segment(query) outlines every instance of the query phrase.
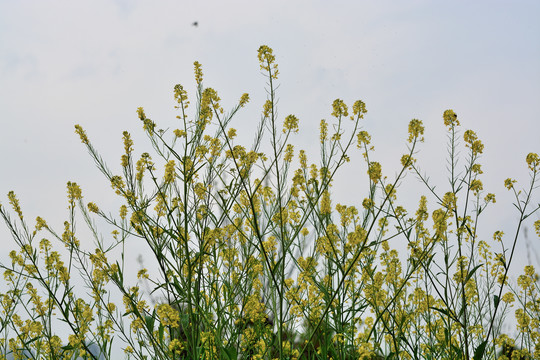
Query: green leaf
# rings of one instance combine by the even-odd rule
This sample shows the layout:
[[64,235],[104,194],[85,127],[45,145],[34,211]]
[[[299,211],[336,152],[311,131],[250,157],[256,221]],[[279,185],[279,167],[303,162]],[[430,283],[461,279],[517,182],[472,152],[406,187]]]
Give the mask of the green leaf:
[[475,237],[474,236],[470,228],[466,223],[465,225],[464,225],[467,231],[471,237]]
[[482,264],[480,264],[478,265],[469,272],[464,282],[464,284],[466,284],[478,269],[479,268],[484,265]]
[[229,360],[237,360],[238,356],[236,349],[234,346],[230,346],[226,348],[221,348],[222,356]]
[[160,324],[158,328],[158,338],[161,345],[163,343],[164,329],[165,329],[163,325],[163,323],[162,325],[160,321]]
[[154,308],[153,314],[150,316],[145,316],[145,318],[146,326],[150,334],[152,334],[154,329],[155,316],[156,314]]
[[487,340],[484,340],[476,349],[474,355],[474,360],[481,360],[483,357],[487,343]]
[[499,304],[500,300],[499,296],[495,295],[493,297],[494,301],[494,305],[496,309],[497,308]]
[[121,286],[123,287],[123,283],[124,277],[123,278],[122,268],[118,262],[119,261],[116,261],[117,269],[118,269],[118,273],[113,275],[114,278],[117,278],[118,281]]
[[437,311],[451,318],[452,319],[457,321],[456,316],[455,318],[454,314],[446,309],[444,309],[436,307],[430,306],[429,308]]

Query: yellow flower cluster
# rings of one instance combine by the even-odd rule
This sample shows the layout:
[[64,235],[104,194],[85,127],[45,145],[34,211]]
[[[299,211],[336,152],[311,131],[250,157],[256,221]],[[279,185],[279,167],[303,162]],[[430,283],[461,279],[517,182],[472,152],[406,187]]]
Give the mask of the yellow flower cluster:
[[484,146],[480,140],[478,138],[475,132],[471,130],[466,130],[464,134],[464,140],[468,148],[471,148],[473,155],[476,156],[482,153],[484,148]]
[[207,124],[211,121],[213,117],[214,111],[221,113],[223,113],[223,109],[220,105],[220,98],[215,90],[211,88],[205,88],[202,94],[201,101],[199,116],[199,124],[203,130]]
[[327,123],[323,118],[320,122],[320,139],[321,143],[323,143],[327,140],[328,134],[328,125]]
[[174,160],[169,160],[165,166],[164,182],[167,184],[173,183],[176,177],[176,164]]
[[357,135],[357,142],[358,140],[357,147],[359,148],[369,145],[371,141],[371,137],[368,132],[364,131],[360,131]]
[[249,101],[249,95],[248,93],[244,93],[241,97],[239,102],[239,106],[242,107],[244,107]]
[[156,310],[159,317],[160,321],[163,326],[169,326],[175,328],[179,326],[180,316],[178,310],[174,309],[170,304],[160,304],[156,306]]
[[258,57],[260,64],[261,70],[265,70],[269,73],[270,79],[277,79],[278,73],[279,75],[278,66],[275,61],[275,57],[273,54],[273,50],[269,47],[263,44],[258,50]]
[[76,183],[69,182],[67,183],[68,193],[68,198],[70,202],[71,203],[72,203],[76,200],[78,200],[82,199],[82,192],[80,188]]
[[[187,93],[187,92],[183,87],[181,84],[178,84],[174,86],[174,97],[177,102],[180,106],[175,106],[176,109],[180,108],[183,110],[187,109],[189,104]],[[177,116],[178,119],[181,116]]]
[[151,156],[147,153],[146,152],[141,155],[141,158],[137,161],[136,168],[136,173],[135,177],[137,181],[141,182],[143,178],[145,170],[154,170],[154,165],[152,161]]
[[540,159],[537,153],[529,153],[526,158],[526,161],[530,170],[533,171],[537,171],[537,169],[540,165]]
[[287,144],[285,151],[284,157],[284,161],[289,162],[291,162],[294,156],[294,146],[291,144]]
[[265,104],[263,106],[263,115],[266,119],[267,118],[271,115],[269,114],[273,114],[273,104],[270,100],[266,100]]
[[298,132],[299,129],[298,124],[299,121],[297,117],[293,115],[288,115],[285,119],[283,127],[283,133],[292,132]]
[[424,127],[422,121],[417,119],[412,119],[409,124],[408,127],[409,136],[408,141],[410,143],[417,140],[421,141],[425,140],[421,137],[424,133]]
[[368,171],[368,175],[371,181],[376,184],[381,178],[382,176],[382,168],[380,163],[378,162],[372,162],[369,164]]
[[363,118],[364,114],[368,113],[367,112],[366,106],[364,102],[360,100],[357,100],[353,105],[353,113],[354,115],[360,117],[358,118]]
[[81,140],[82,143],[88,145],[89,143],[89,141],[85,131],[84,130],[80,125],[75,125],[76,132],[79,136]]
[[116,175],[112,177],[110,181],[111,182],[111,186],[115,191],[117,195],[122,195],[122,194],[125,190],[125,185],[124,181],[121,176]]
[[347,106],[344,102],[344,101],[340,99],[335,99],[332,105],[333,111],[331,115],[337,118],[339,118],[342,116],[348,116],[348,110]]
[[453,110],[449,109],[444,112],[443,115],[444,124],[447,126],[452,128],[460,125],[457,115]]
[[509,190],[513,188],[514,187],[513,183],[514,185],[517,181],[513,179],[509,178],[507,178],[504,182],[505,187]]
[[200,86],[203,80],[202,65],[197,61],[194,62],[195,79],[197,84]]
[[[332,103],[331,115],[337,119],[332,136],[326,119],[320,120],[321,163],[309,164],[305,150],[298,151],[298,168],[291,170],[296,150],[287,137],[299,129],[299,120],[293,114],[284,118],[282,131],[276,131],[276,107],[273,81],[279,73],[272,49],[261,45],[258,55],[262,70],[268,71],[270,91],[262,111],[264,125],[272,131],[275,158],[268,161],[258,140],[251,149],[237,143],[237,130],[229,126],[230,115],[224,117],[217,91],[203,87],[202,65],[193,63],[200,97],[194,121],[187,121],[188,94],[180,84],[173,91],[185,128],[174,130],[173,145],[160,147],[164,168],[163,182],[148,196],[142,183],[145,170],[154,177],[154,164],[149,154],[144,152],[133,170],[133,142],[129,133],[124,131],[123,177],[107,175],[115,192],[126,200],[112,220],[93,201],[87,204],[88,211],[98,214],[114,226],[110,236],[97,239],[96,251],[82,250],[75,235],[75,203],[82,204],[82,191],[75,182],[67,182],[70,216],[60,237],[38,216],[34,233],[26,226],[18,199],[12,191],[7,197],[18,218],[13,226],[20,250],[10,252],[11,266],[3,266],[8,293],[0,295],[1,319],[9,319],[16,334],[12,339],[0,338],[0,348],[13,352],[14,357],[24,358],[24,351],[36,351],[36,358],[88,357],[88,337],[97,338],[106,349],[116,329],[123,331],[128,357],[169,358],[217,358],[229,355],[255,359],[300,358],[371,359],[390,353],[399,358],[468,358],[484,339],[489,339],[484,358],[497,357],[496,348],[504,344],[521,344],[514,354],[540,359],[540,320],[539,277],[532,265],[525,267],[515,289],[509,286],[511,253],[505,249],[502,231],[495,231],[492,240],[482,240],[477,229],[479,215],[488,203],[495,203],[495,194],[483,196],[482,167],[475,162],[485,147],[471,129],[463,133],[464,146],[471,149],[465,175],[456,170],[453,156],[449,192],[439,192],[416,168],[415,147],[426,131],[421,120],[413,119],[408,124],[409,153],[401,156],[402,171],[392,183],[383,176],[381,163],[370,160],[371,134],[359,128],[359,121],[367,112],[364,102],[356,101],[350,110],[341,98]],[[146,267],[136,272],[136,285],[148,282],[173,302],[154,305],[137,286],[128,285],[123,260],[108,263],[112,248],[130,246],[125,237],[131,234],[144,239],[156,257],[162,277],[152,276]],[[333,208],[331,192],[335,172],[349,157],[347,150],[355,141],[367,162],[368,188],[361,208],[338,203]],[[408,167],[428,186],[437,208],[428,210],[428,198],[422,195],[414,215],[398,204],[397,190]],[[66,346],[51,332],[50,319],[57,313],[72,325]],[[513,307],[519,336],[513,340],[500,332],[498,316],[508,314]],[[40,241],[37,249],[35,237],[43,228],[68,247],[69,259],[62,258],[47,238]],[[137,113],[154,146],[164,140],[163,129],[154,134],[155,125],[139,107]],[[454,110],[446,110],[442,117],[450,132],[452,156],[456,145],[455,127],[460,125]],[[108,300],[107,286],[116,285],[123,296],[124,312]],[[88,300],[76,297],[71,290],[79,285],[76,268],[89,286]],[[107,169],[89,142],[84,130],[77,124],[76,132],[102,169]],[[534,179],[540,165],[540,156],[531,152],[525,159]],[[394,247],[396,237],[406,240],[407,251],[402,258]],[[518,198],[526,190],[514,191],[515,179],[503,182]],[[243,94],[232,114],[248,103],[249,94]],[[519,202],[522,219],[531,214],[525,202]],[[22,319],[18,307],[26,305],[29,320]],[[499,254],[490,250],[492,242],[504,248]],[[354,125],[342,123],[343,116],[355,121]],[[540,237],[540,220],[533,223]],[[314,244],[306,257],[306,243]],[[207,134],[207,127],[216,130],[213,136]],[[123,319],[130,321],[124,333]],[[0,215],[9,219],[1,206]]]
[[23,220],[23,216],[22,211],[19,204],[19,201],[13,191],[8,192],[8,196],[9,202],[13,209],[18,215],[21,221]]

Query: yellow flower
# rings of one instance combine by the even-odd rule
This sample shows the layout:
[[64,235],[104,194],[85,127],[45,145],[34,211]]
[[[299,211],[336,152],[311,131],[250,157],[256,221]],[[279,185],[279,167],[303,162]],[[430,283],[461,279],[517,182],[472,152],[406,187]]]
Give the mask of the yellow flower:
[[427,210],[427,199],[423,194],[420,198],[420,206],[419,204],[418,209],[416,212],[416,220],[421,221],[423,221],[427,220],[428,216],[429,216]]
[[519,331],[526,332],[529,327],[530,322],[530,318],[526,312],[522,309],[517,309],[515,312],[515,316],[518,323],[517,327]]
[[146,117],[143,107],[139,107],[138,109],[137,107],[137,112],[139,119],[144,121],[146,118]]
[[82,192],[80,188],[76,183],[69,182],[67,183],[68,193],[68,197],[71,203],[72,202],[76,200],[80,200],[82,197]]
[[139,271],[137,275],[137,278],[140,279],[148,279],[149,277],[147,271],[147,269],[145,268],[140,270]]
[[[408,142],[412,142],[422,135],[424,134],[424,127],[422,121],[417,119],[412,119],[409,124],[408,129],[409,136],[408,141]],[[423,137],[422,137],[418,140],[423,141]]]
[[138,115],[141,121],[143,121],[143,129],[150,133],[152,135],[156,124],[154,122],[147,118],[142,107],[139,107],[137,110]]
[[83,128],[79,125],[75,125],[76,132],[79,136],[81,140],[81,142],[87,145],[89,144],[89,141],[85,132]]
[[514,294],[510,292],[508,292],[504,294],[501,299],[502,301],[508,304],[512,304],[515,301]]
[[371,137],[367,131],[360,131],[357,135],[357,147],[360,148],[364,145],[369,145],[371,140]]
[[36,219],[36,231],[38,231],[42,229],[43,228],[47,228],[48,226],[45,220],[38,216]]
[[453,110],[449,109],[450,110],[446,110],[443,115],[444,123],[445,125],[450,127],[459,126],[460,124],[456,114],[455,114]]
[[270,100],[266,100],[266,101],[263,107],[263,116],[266,118],[268,118],[272,112],[273,106],[272,102]]
[[284,161],[289,162],[291,162],[294,155],[294,146],[291,144],[287,144],[285,151],[284,160]]
[[178,327],[180,318],[179,312],[172,307],[168,304],[161,304],[156,306],[157,313],[160,319],[161,324],[165,326]]
[[320,139],[321,143],[322,143],[327,140],[328,132],[328,125],[327,123],[323,118],[320,123]]
[[370,209],[374,206],[374,203],[372,199],[366,198],[365,197],[362,204],[364,208],[369,210]]
[[174,160],[170,160],[165,166],[165,172],[164,179],[165,183],[169,183],[173,182],[176,176],[175,167],[175,162]]
[[483,186],[482,182],[479,179],[475,179],[471,181],[470,185],[470,189],[476,196],[482,189],[483,191]]
[[520,275],[517,282],[520,287],[524,290],[526,291],[531,286],[532,282],[532,280],[530,276],[522,275]]
[[203,199],[205,194],[206,194],[206,187],[204,184],[199,182],[200,183],[196,183],[194,187],[194,191],[195,193],[199,199]]
[[156,195],[156,207],[155,205],[154,209],[156,212],[158,217],[161,217],[166,215],[167,211],[167,204],[166,199],[167,201],[167,195],[161,192]]
[[451,192],[447,192],[443,197],[442,201],[442,205],[449,211],[451,211],[456,208],[456,206],[457,198],[455,194]]
[[333,111],[331,115],[337,118],[341,117],[342,116],[348,116],[348,109],[345,103],[340,99],[335,99],[332,105]]
[[531,265],[526,265],[524,269],[524,273],[528,276],[533,277],[535,274],[535,270],[533,266]]
[[464,140],[466,143],[466,147],[467,147],[471,148],[474,155],[481,154],[483,151],[484,146],[478,138],[475,132],[471,130],[467,130],[464,134]]
[[14,192],[13,191],[9,191],[8,196],[9,202],[14,210],[22,221],[23,217],[22,211],[20,207],[19,202]]
[[369,178],[375,183],[377,183],[380,179],[382,175],[382,169],[380,163],[376,162],[371,162],[369,165],[368,172]]
[[200,85],[201,84],[203,79],[202,66],[198,61],[195,61],[194,63],[195,79],[198,85]]
[[517,182],[517,181],[510,178],[507,178],[504,182],[505,187],[509,190],[513,188],[513,184]]
[[307,168],[307,157],[304,150],[300,150],[299,155],[300,164],[303,169]]
[[127,168],[129,165],[129,157],[127,155],[123,154],[121,157],[121,166],[125,168]]
[[121,205],[119,212],[121,218],[124,219],[126,218],[127,214],[128,211],[126,206],[125,205]]
[[124,146],[126,154],[128,154],[132,152],[133,150],[133,142],[130,136],[129,132],[125,131],[123,133],[123,138]]
[[186,134],[185,130],[176,129],[175,131],[174,129],[174,133],[177,138],[184,137],[186,136]]
[[284,133],[288,132],[286,131],[291,131],[297,133],[298,131],[298,123],[299,121],[297,117],[293,115],[289,115],[285,118],[283,132]]
[[200,110],[199,115],[199,121],[200,119],[199,125],[204,128],[209,122],[213,117],[213,111],[218,111],[223,114],[223,110],[219,104],[220,98],[215,90],[211,88],[205,88],[202,94]]
[[116,190],[116,194],[121,195],[123,188],[124,190],[125,184],[123,180],[120,176],[113,176],[110,181],[111,181],[111,187]]
[[474,173],[478,174],[482,174],[484,172],[481,169],[481,165],[477,163],[476,163],[472,165],[471,170]]
[[359,225],[357,225],[354,232],[352,232],[347,235],[347,240],[348,238],[349,245],[354,247],[365,241],[365,240],[367,236],[367,231]]
[[97,213],[99,212],[99,208],[98,207],[95,203],[91,202],[87,204],[88,209],[90,212]]
[[177,353],[181,353],[184,348],[184,347],[181,342],[177,339],[176,338],[172,340],[171,341],[169,344],[169,351]]
[[540,220],[536,220],[534,223],[535,232],[536,232],[539,237],[540,235]]
[[396,189],[392,184],[388,184],[385,188],[385,192],[386,192],[388,198],[394,200],[396,200]]
[[367,111],[366,106],[364,102],[360,100],[357,100],[353,105],[353,114],[359,116],[359,118],[363,118],[363,115],[368,112]]
[[151,160],[151,156],[147,153],[143,153],[140,157],[142,158],[137,161],[136,168],[137,172],[135,177],[137,181],[141,181],[145,170],[150,169],[154,170],[153,163]]
[[484,146],[480,140],[477,140],[472,143],[471,148],[474,155],[480,154],[483,152]]
[[475,132],[472,130],[466,130],[463,137],[464,137],[464,141],[468,144],[472,144],[476,139],[477,141],[477,136]]
[[526,161],[530,170],[535,171],[538,166],[539,164],[540,166],[540,160],[538,154],[534,153],[529,153],[526,158]]
[[330,195],[328,191],[329,190],[325,190],[321,198],[320,205],[320,210],[321,214],[330,214],[331,212],[331,204]]
[[188,107],[189,101],[187,101],[188,97],[187,96],[187,92],[186,92],[181,84],[177,84],[174,88],[174,97],[176,101],[180,104],[185,103],[183,107],[184,109]]
[[244,107],[249,101],[249,95],[248,93],[244,93],[241,97],[239,104],[240,107]]
[[277,64],[275,62],[275,57],[273,54],[273,50],[269,47],[265,45],[261,45],[258,51],[258,57],[260,64],[260,69],[268,71],[271,78],[276,79],[279,73]]
[[411,168],[411,165],[417,160],[407,154],[406,154],[401,157],[401,161],[400,161],[403,167],[407,167]]

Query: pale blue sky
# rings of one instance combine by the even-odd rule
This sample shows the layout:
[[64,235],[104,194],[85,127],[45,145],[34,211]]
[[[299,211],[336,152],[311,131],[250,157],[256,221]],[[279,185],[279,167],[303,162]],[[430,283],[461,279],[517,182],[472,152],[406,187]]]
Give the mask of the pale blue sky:
[[[538,108],[540,104],[540,7],[539,1],[200,1],[14,1],[0,0],[0,107],[1,111],[0,150],[3,164],[0,179],[0,202],[7,204],[6,192],[15,189],[30,220],[40,214],[59,230],[66,214],[65,185],[68,180],[79,182],[87,201],[95,201],[106,209],[113,194],[74,133],[73,124],[81,124],[113,171],[119,172],[119,159],[123,150],[122,131],[128,129],[133,135],[137,154],[148,148],[135,111],[143,105],[148,116],[165,127],[174,126],[172,86],[182,82],[193,96],[193,60],[202,62],[206,85],[217,89],[226,108],[231,108],[245,91],[253,98],[247,109],[238,115],[232,125],[240,129],[240,137],[249,144],[265,98],[265,79],[260,73],[256,52],[263,43],[273,48],[280,68],[279,115],[296,114],[303,130],[295,141],[298,146],[314,152],[320,118],[329,119],[332,100],[342,98],[350,105],[359,98],[366,102],[369,111],[362,126],[371,133],[376,149],[374,160],[381,161],[386,175],[393,177],[401,156],[406,150],[407,124],[413,117],[425,121],[426,140],[418,157],[423,169],[445,189],[446,141],[442,112],[451,107],[459,116],[464,130],[472,127],[486,146],[481,162],[484,170],[484,189],[497,194],[499,201],[483,220],[487,236],[499,228],[511,230],[516,217],[502,180],[515,176],[524,186],[528,179],[524,157],[531,151],[540,152]],[[366,194],[358,179],[365,179],[365,170],[358,154],[336,183],[336,200],[359,204]],[[414,207],[421,193],[408,191]],[[521,242],[519,266],[524,264],[526,255]],[[409,176],[405,185],[412,186],[414,179]],[[529,236],[539,249],[538,237]],[[2,225],[0,235],[7,236]]]

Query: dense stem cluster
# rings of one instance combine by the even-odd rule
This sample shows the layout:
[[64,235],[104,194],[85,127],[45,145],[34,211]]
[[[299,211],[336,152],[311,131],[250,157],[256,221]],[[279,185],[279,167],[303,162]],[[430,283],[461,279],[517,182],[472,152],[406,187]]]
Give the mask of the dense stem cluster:
[[[460,122],[452,109],[444,112],[443,119],[448,131],[449,179],[440,193],[422,172],[414,156],[424,136],[423,122],[414,118],[408,125],[408,153],[400,155],[401,167],[394,179],[384,175],[382,163],[374,161],[370,135],[360,124],[368,110],[361,100],[349,107],[341,98],[332,102],[331,121],[320,121],[320,159],[310,163],[304,150],[296,152],[291,140],[302,122],[294,115],[278,118],[276,106],[276,82],[279,74],[273,50],[262,45],[257,55],[268,80],[268,95],[251,148],[238,143],[230,120],[250,101],[247,93],[230,112],[224,112],[218,92],[203,85],[202,65],[195,61],[196,107],[192,119],[187,113],[189,96],[181,84],[173,87],[179,127],[170,133],[159,129],[140,107],[136,112],[156,154],[156,163],[148,152],[136,158],[130,133],[123,132],[124,152],[120,159],[120,174],[112,172],[94,148],[82,126],[76,125],[76,133],[122,202],[118,216],[109,215],[94,202],[85,203],[79,185],[68,182],[68,219],[59,235],[39,216],[34,229],[29,228],[14,192],[7,195],[18,220],[12,220],[5,206],[0,205],[0,212],[18,248],[10,253],[11,264],[3,264],[6,291],[0,294],[0,357],[48,359],[118,358],[113,349],[121,348],[128,359],[491,359],[540,358],[540,286],[536,270],[528,264],[514,287],[508,281],[508,273],[523,222],[539,208],[530,205],[540,170],[539,156],[531,152],[525,160],[532,176],[528,187],[518,191],[514,179],[506,179],[505,186],[514,193],[519,220],[509,247],[498,229],[491,240],[480,237],[477,229],[481,213],[495,202],[495,195],[484,192],[479,159],[485,147],[472,130],[463,131],[465,159],[459,158]],[[353,192],[365,196],[358,206],[332,203],[332,185],[339,169],[347,163],[356,147],[363,154],[365,177]],[[125,274],[132,271],[133,261],[113,255],[116,249],[124,249],[134,238],[144,242],[152,268],[139,268],[136,283],[130,283]],[[418,209],[408,211],[398,201],[399,186],[407,172],[415,175],[427,187],[427,195],[418,195]],[[84,248],[76,234],[76,214],[82,216],[96,239],[92,250]],[[502,331],[503,321],[513,308],[518,330],[512,337]],[[110,235],[101,236],[93,221],[98,216],[114,227]],[[69,334],[64,338],[54,329],[57,322],[66,323]],[[407,243],[407,254],[398,254],[396,242]],[[46,236],[57,240],[64,248],[57,251]],[[540,236],[540,220],[533,224]],[[266,143],[272,151],[261,151]]]

